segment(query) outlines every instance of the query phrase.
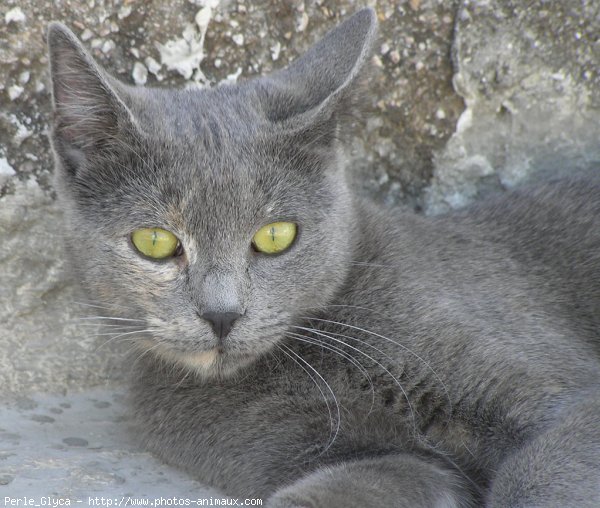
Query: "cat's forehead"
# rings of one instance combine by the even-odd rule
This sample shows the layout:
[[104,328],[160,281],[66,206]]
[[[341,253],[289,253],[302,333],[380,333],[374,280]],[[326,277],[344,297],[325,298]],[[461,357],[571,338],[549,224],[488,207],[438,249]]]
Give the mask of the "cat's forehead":
[[178,188],[183,195],[200,193],[210,200],[225,200],[229,198],[241,203],[249,196],[254,199],[275,198],[293,188],[301,189],[320,182],[322,175],[303,170],[309,155],[302,144],[273,127],[249,101],[253,97],[247,88],[226,86],[208,90],[151,91],[136,113],[149,134],[143,141],[143,152],[151,161],[144,163],[148,179],[158,175],[162,184]]
[[272,137],[268,129],[261,125],[261,119],[252,109],[245,106],[244,101],[231,91],[222,94],[219,90],[153,90],[145,93],[135,110],[142,133],[143,154],[162,170],[162,177],[206,179],[210,183],[228,182],[230,186],[236,181],[244,180],[261,171],[264,177],[272,169],[268,163],[277,142]]
[[[220,228],[231,230],[232,225],[249,225],[253,227],[270,218],[292,218],[302,215],[310,206],[322,208],[324,203],[318,203],[318,189],[323,193],[322,174],[309,174],[295,163],[301,161],[296,149],[276,133],[265,129],[261,132],[237,125],[228,127],[223,125],[224,118],[240,120],[235,111],[224,107],[225,114],[218,118],[219,108],[216,104],[208,108],[187,112],[176,118],[172,116],[163,117],[163,126],[143,141],[142,160],[134,156],[137,169],[132,179],[123,183],[130,192],[140,192],[139,180],[143,182],[142,191],[135,200],[139,213],[158,205],[162,212],[154,220],[165,218],[167,222],[187,230],[214,232]],[[189,103],[199,107],[203,101],[193,101]]]
[[272,126],[261,113],[253,96],[252,87],[246,86],[230,86],[224,85],[215,88],[191,89],[144,89],[135,102],[135,116],[139,118],[140,128],[151,135],[155,135],[176,145],[187,144],[194,152],[217,156],[239,148],[243,148],[245,143],[267,139]]

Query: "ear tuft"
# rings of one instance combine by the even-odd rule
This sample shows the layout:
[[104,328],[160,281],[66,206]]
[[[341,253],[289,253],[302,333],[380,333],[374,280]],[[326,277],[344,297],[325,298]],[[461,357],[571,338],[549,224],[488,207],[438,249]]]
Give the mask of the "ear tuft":
[[377,18],[373,9],[366,8],[359,11],[328,33],[307,52],[287,67],[262,80],[262,92],[266,98],[263,102],[268,118],[275,122],[300,120],[301,116],[305,118],[309,117],[314,120],[329,118],[337,112],[342,113],[352,102],[357,91],[360,74],[369,60],[377,35]]

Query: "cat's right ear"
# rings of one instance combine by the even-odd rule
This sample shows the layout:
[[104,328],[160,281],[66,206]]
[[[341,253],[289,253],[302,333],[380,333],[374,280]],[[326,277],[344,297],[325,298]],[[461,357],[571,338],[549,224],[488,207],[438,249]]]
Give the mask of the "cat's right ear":
[[321,40],[287,67],[259,81],[261,101],[266,117],[285,131],[295,130],[304,131],[312,127],[319,131],[332,130],[342,116],[352,114],[357,102],[361,100],[360,93],[363,74],[371,56],[372,48],[377,38],[377,19],[375,11],[370,8],[364,8],[327,33]]
[[122,99],[123,91],[117,92],[117,82],[104,73],[70,30],[62,23],[52,22],[48,29],[48,41],[54,117],[53,121],[52,140],[55,151],[60,158],[64,168],[73,174],[89,159],[99,154],[112,143],[123,129],[133,127],[135,123],[132,113]]

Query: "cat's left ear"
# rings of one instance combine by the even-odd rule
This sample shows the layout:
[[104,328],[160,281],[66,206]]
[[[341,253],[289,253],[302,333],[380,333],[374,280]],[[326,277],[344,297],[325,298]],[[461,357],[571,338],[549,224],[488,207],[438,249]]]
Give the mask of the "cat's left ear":
[[321,126],[351,111],[357,100],[360,100],[360,81],[361,74],[370,59],[372,49],[377,37],[377,18],[373,9],[366,8],[359,11],[332,30],[306,53],[285,68],[259,81],[261,100],[265,113],[270,121],[278,124],[286,130],[304,130],[312,125]]
[[61,23],[53,22],[48,27],[48,45],[50,60],[53,106],[54,112],[52,138],[54,148],[66,170],[74,174],[86,159],[94,156],[111,147],[114,142],[125,129],[136,129],[133,115],[124,100],[127,94],[125,86],[109,76],[101,69],[69,29]]

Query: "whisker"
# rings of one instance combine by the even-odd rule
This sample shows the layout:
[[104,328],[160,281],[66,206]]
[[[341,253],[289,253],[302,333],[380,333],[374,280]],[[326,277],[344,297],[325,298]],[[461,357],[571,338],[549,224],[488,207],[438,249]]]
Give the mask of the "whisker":
[[[108,310],[114,310],[114,307],[104,305],[100,305],[97,303],[93,303],[76,301],[72,301],[74,304],[82,306],[96,308]],[[128,310],[133,310],[132,308],[119,304],[119,308],[124,308]]]
[[[296,326],[293,328],[298,328],[324,337],[342,344],[356,351],[370,360],[377,365],[387,374],[391,377],[400,389],[406,400],[410,412],[413,429],[416,437],[417,434],[417,428],[415,412],[407,393],[400,382],[381,362],[359,349],[346,343],[343,341],[330,336],[324,332],[315,329]],[[345,338],[357,340],[375,349],[392,361],[394,360],[374,346],[371,345],[366,342],[350,337],[345,337]]]
[[[157,331],[156,329],[143,329],[141,330],[136,330],[118,334],[107,340],[97,347],[95,351],[96,352],[101,348],[106,346],[109,343],[117,339],[134,334],[139,333],[146,333],[150,332]],[[98,334],[100,336],[115,335],[112,333],[108,333],[106,334]]]
[[192,372],[190,369],[186,369],[187,371],[186,373],[178,383],[176,384],[174,389],[177,390],[183,383],[188,377],[191,373]]
[[326,343],[321,340],[292,332],[288,332],[284,336],[297,340],[322,347],[323,348],[329,350],[350,361],[367,379],[370,385],[372,397],[372,402],[369,414],[371,413],[375,403],[375,394],[374,385],[371,376],[362,364],[351,355],[340,348]]
[[[440,455],[450,464],[475,488],[477,492],[481,493],[482,491],[480,487],[451,457],[449,453],[439,449],[434,445],[428,441],[427,437],[423,435],[418,435],[414,427],[415,437],[417,437],[421,445]],[[332,332],[327,332],[334,335],[357,341],[377,350],[389,359],[392,360],[389,356],[374,346],[360,339]],[[451,412],[451,403],[449,394],[444,384],[434,371],[433,373],[440,382],[446,391]],[[322,335],[328,335],[320,331],[303,327],[294,327]],[[332,337],[328,337],[332,340],[335,340],[341,342],[348,347],[353,347]],[[378,361],[374,360],[375,363],[380,365],[383,369],[387,371]],[[400,387],[410,405],[408,398],[401,386]],[[359,353],[364,354],[362,351],[358,350]],[[414,413],[413,415],[413,423],[414,421]]]
[[365,310],[374,313],[382,315],[386,315],[380,311],[372,309],[362,306],[353,305],[337,304],[323,304],[323,305],[312,307],[306,307],[309,309],[319,309],[319,310],[328,308],[333,307],[350,308],[352,309]]
[[[450,453],[442,449],[431,443],[427,440],[426,436],[422,436],[420,444],[426,447],[447,462],[457,470],[473,487],[476,492],[483,498],[484,496],[484,491],[479,484],[472,479],[463,469],[459,464],[451,458]],[[467,448],[468,452],[472,454],[472,452]]]
[[77,326],[80,327],[94,328],[105,329],[107,328],[112,329],[119,328],[126,329],[130,328],[139,327],[139,325],[135,324],[128,325],[126,324],[110,324],[101,322],[99,323],[91,323],[86,322],[82,323],[77,323]]
[[[119,336],[131,333],[134,333],[142,331],[144,330],[142,330],[136,329],[138,330],[132,330],[125,332],[121,333],[121,331],[117,331],[100,333],[94,334],[94,335],[99,337],[119,335]],[[144,331],[154,331],[156,330],[149,329],[147,330]]]
[[366,333],[370,335],[378,337],[387,341],[399,347],[416,358],[425,365],[438,381],[441,385],[448,401],[449,421],[452,410],[452,404],[449,392],[446,385],[430,364],[419,355],[406,346],[392,339],[378,333],[352,325],[336,321],[312,317],[303,317],[303,319],[311,320],[333,324],[343,326],[348,328]]
[[131,322],[135,322],[146,323],[146,321],[141,319],[135,319],[115,317],[105,316],[88,316],[86,317],[82,317],[74,319],[73,321],[81,321],[104,320],[111,320]]
[[130,370],[133,370],[137,362],[139,361],[147,354],[151,351],[164,344],[160,343],[162,342],[157,342],[156,344],[152,346],[147,348],[135,359],[130,368]]
[[[323,455],[333,444],[338,434],[340,428],[341,416],[339,404],[335,395],[330,386],[316,369],[300,356],[291,349],[283,344],[279,344],[276,346],[299,365],[309,376],[313,381],[321,393],[326,404],[329,413],[331,430],[330,428],[330,437],[326,446],[319,454],[318,456]],[[326,396],[322,389],[314,378],[297,360],[292,357],[289,353],[293,354],[294,356],[312,370],[321,380],[326,386],[333,398],[336,405],[337,417],[336,427],[334,433],[334,421],[332,412]]]

